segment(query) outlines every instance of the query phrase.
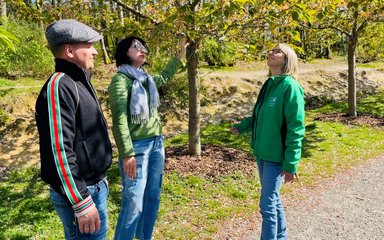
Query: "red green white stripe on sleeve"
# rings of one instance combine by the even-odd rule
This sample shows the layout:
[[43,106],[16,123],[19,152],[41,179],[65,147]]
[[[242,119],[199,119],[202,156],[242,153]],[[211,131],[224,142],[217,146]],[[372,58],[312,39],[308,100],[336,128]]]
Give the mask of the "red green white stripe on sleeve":
[[52,150],[55,162],[56,168],[61,180],[63,187],[68,198],[72,205],[75,205],[83,201],[83,199],[76,186],[71,172],[69,166],[64,146],[63,139],[63,135],[61,122],[59,92],[59,84],[60,80],[64,75],[64,73],[56,72],[58,73],[53,74],[47,86],[47,95],[49,118],[50,129]]
[[91,195],[90,195],[81,202],[77,204],[72,206],[74,213],[76,217],[80,217],[88,213],[92,208],[93,205],[94,207],[94,203],[91,197]]

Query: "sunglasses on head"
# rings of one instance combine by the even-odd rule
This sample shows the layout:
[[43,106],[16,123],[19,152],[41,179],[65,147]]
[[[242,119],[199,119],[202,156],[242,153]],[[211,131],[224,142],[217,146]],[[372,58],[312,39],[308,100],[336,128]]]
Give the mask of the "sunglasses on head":
[[276,54],[280,53],[284,53],[281,49],[275,48],[268,51],[270,53]]
[[134,44],[133,45],[135,49],[136,47],[136,49],[145,53],[148,53],[148,49],[138,40],[134,40]]

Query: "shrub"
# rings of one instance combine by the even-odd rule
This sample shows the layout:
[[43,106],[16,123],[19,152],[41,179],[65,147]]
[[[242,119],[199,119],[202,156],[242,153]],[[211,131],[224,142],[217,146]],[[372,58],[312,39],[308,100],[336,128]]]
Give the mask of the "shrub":
[[0,51],[0,75],[8,77],[35,76],[42,76],[49,75],[49,73],[53,71],[53,58],[51,53],[46,46],[44,31],[34,23],[19,22],[13,21],[7,21],[3,26],[4,28],[18,38],[19,42],[15,44],[16,51],[14,52],[10,49],[5,48]]
[[359,40],[359,44],[357,47],[357,51],[356,53],[357,57],[357,61],[363,63],[371,62],[377,60],[384,60],[384,40],[383,42],[384,35],[383,30],[384,32],[384,23],[376,23],[371,25],[367,26],[360,39]]
[[202,49],[202,57],[204,61],[208,63],[209,66],[233,66],[235,63],[237,58],[235,46],[233,43],[226,43],[222,41],[218,41],[214,39],[208,39],[205,43]]

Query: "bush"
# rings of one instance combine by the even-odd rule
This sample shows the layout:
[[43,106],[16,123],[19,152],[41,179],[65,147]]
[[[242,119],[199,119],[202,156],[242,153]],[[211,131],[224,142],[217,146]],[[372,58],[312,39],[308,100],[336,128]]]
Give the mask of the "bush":
[[53,56],[47,47],[44,35],[44,31],[35,24],[32,23],[8,21],[3,25],[4,29],[8,31],[18,38],[19,42],[15,44],[16,51],[14,52],[10,49],[5,48],[0,50],[0,75],[10,77],[34,76],[36,77],[49,75],[53,70]]
[[202,57],[204,61],[208,63],[209,66],[233,66],[235,63],[237,58],[235,46],[233,43],[230,43],[220,42],[213,39],[208,39],[205,43],[202,49]]

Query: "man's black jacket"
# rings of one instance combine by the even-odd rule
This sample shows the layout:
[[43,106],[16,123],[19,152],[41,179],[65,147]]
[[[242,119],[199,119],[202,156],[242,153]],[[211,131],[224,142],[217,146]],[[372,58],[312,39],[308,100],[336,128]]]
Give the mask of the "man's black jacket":
[[75,64],[62,59],[56,59],[56,71],[47,81],[43,87],[37,99],[35,115],[39,134],[41,166],[41,178],[48,183],[58,192],[65,196],[73,206],[76,212],[81,212],[86,207],[93,203],[86,186],[94,184],[103,179],[112,161],[112,153],[111,144],[108,135],[107,124],[93,88],[90,82],[90,71],[85,72]]

